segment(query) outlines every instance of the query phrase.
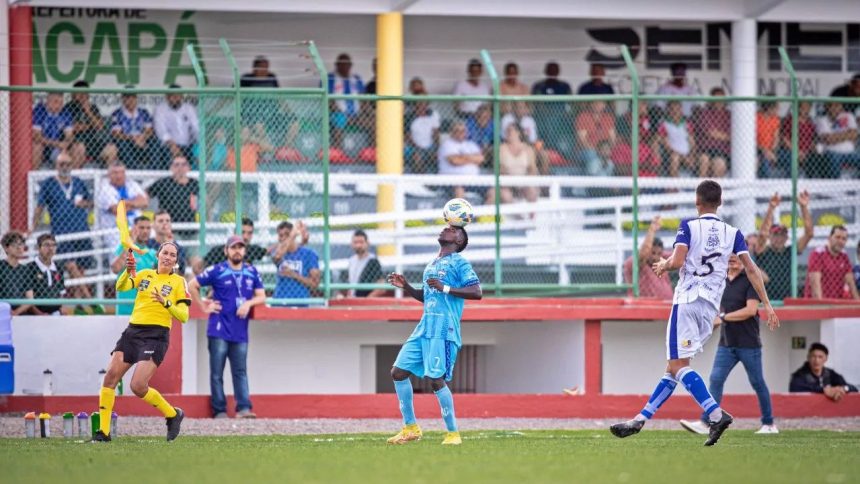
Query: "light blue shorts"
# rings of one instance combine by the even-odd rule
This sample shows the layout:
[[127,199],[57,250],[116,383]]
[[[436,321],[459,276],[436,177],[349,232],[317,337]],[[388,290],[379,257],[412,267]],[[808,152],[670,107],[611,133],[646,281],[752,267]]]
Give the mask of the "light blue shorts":
[[446,381],[452,380],[453,370],[459,348],[454,342],[439,338],[427,338],[419,336],[409,338],[401,348],[394,365],[398,368],[409,372],[420,378],[426,377],[435,379],[442,378]]

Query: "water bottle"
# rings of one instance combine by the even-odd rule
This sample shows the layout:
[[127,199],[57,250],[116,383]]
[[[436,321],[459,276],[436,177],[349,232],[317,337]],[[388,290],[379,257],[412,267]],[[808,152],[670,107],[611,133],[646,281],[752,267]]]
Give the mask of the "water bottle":
[[87,413],[83,411],[77,414],[78,430],[78,438],[87,438],[87,428],[89,417]]
[[104,379],[106,374],[106,370],[104,369],[102,369],[98,372],[99,376],[99,388],[104,387]]
[[71,412],[67,412],[63,414],[63,438],[74,438],[74,421],[75,415]]
[[100,415],[98,410],[90,414],[91,430],[91,434],[93,438],[100,429]]
[[116,412],[112,412],[111,417],[111,428],[110,433],[112,437],[118,435],[118,431],[117,433],[118,428],[117,424],[118,420],[118,415]]
[[120,378],[116,388],[115,393],[116,396],[122,396],[123,394],[123,380],[121,379]]
[[29,412],[24,416],[25,422],[25,432],[26,438],[36,438],[36,414],[33,412]]
[[42,393],[45,396],[49,396],[53,394],[53,375],[51,369],[47,369],[43,372]]
[[47,413],[41,413],[39,416],[39,430],[41,438],[50,438],[50,423],[51,415]]

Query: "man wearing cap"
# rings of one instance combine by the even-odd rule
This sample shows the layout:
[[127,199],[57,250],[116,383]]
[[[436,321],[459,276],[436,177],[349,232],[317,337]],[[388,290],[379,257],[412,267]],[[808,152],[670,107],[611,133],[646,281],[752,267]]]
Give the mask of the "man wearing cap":
[[[758,246],[749,248],[756,252],[755,259],[761,270],[769,276],[769,281],[765,282],[769,297],[775,300],[781,300],[791,295],[791,252],[786,244],[788,240],[788,228],[779,224],[773,224],[773,213],[782,200],[777,192],[770,198],[769,205],[761,226]],[[799,257],[813,238],[813,222],[809,207],[810,194],[805,190],[798,194],[798,199],[804,231],[802,236],[798,238],[796,250]]]
[[[199,131],[199,124],[196,109],[191,105],[184,102],[182,93],[176,92],[168,92],[165,97],[165,101],[157,106],[154,112],[154,127],[156,136],[161,145],[164,160],[172,160],[182,157],[192,162],[194,161],[193,148],[197,140]],[[170,89],[181,89],[177,84],[171,84]]]
[[[190,282],[188,288],[192,298],[209,317],[207,330],[210,365],[211,408],[214,418],[227,418],[227,403],[223,387],[223,374],[226,361],[230,361],[236,405],[236,418],[255,418],[252,408],[247,375],[248,326],[251,307],[264,303],[266,297],[261,278],[255,267],[244,261],[246,245],[241,236],[231,235],[224,247],[226,261],[209,267]],[[212,286],[211,298],[202,298],[199,289],[204,286]]]
[[[122,105],[113,112],[111,118],[111,135],[119,151],[119,159],[124,162],[129,169],[152,169],[157,160],[154,159],[152,139],[153,131],[153,123],[151,115],[146,109],[138,107],[137,95],[132,92],[123,92],[122,97]],[[126,86],[127,90],[134,86]]]

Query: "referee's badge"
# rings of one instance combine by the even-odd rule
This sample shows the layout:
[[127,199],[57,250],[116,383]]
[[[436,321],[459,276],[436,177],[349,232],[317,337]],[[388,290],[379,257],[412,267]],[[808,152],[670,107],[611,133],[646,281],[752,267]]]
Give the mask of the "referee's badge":
[[172,287],[168,285],[163,285],[160,292],[163,297],[164,297],[168,296],[171,292],[172,291]]
[[143,291],[147,290],[150,284],[150,280],[149,279],[145,279],[140,282],[139,290],[142,291]]

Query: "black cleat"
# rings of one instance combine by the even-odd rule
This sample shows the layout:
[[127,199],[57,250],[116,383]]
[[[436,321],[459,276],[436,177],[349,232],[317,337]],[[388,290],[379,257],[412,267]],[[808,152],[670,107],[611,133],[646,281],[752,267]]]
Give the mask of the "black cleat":
[[184,413],[182,409],[178,407],[174,407],[176,412],[175,416],[171,418],[166,418],[167,432],[167,441],[172,441],[176,439],[180,432],[181,423],[184,418]]
[[719,421],[710,423],[709,437],[704,445],[707,446],[712,446],[717,443],[723,433],[733,422],[733,417],[726,411],[724,409],[722,417]]
[[639,433],[646,422],[634,419],[629,421],[615,424],[610,427],[610,432],[615,436],[619,438],[624,438]]
[[108,435],[104,434],[102,430],[98,430],[91,440],[91,442],[111,442],[112,440],[110,436],[111,435]]

